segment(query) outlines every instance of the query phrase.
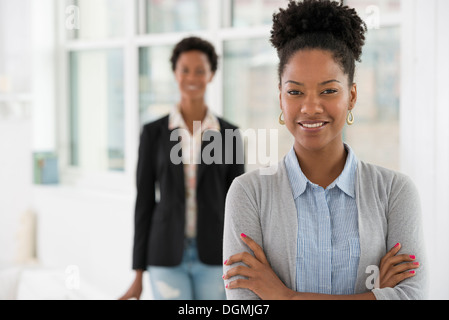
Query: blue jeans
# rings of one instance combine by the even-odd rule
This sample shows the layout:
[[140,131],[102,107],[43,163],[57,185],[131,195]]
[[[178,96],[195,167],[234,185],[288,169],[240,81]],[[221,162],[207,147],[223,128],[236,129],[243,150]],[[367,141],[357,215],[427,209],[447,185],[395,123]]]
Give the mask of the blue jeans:
[[199,259],[195,240],[186,240],[182,262],[179,266],[171,267],[148,266],[147,270],[149,275],[152,292],[155,300],[226,300],[224,284],[222,277],[223,271],[223,266],[214,266],[203,264]]

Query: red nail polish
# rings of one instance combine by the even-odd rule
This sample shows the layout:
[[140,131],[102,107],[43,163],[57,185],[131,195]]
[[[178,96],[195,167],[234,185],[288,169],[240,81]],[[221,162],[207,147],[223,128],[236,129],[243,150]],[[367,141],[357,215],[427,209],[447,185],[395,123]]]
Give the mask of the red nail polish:
[[416,259],[415,255],[410,255],[410,257],[413,261],[414,260]]
[[226,265],[228,260],[225,260],[224,263],[224,265]]
[[397,243],[394,247],[395,248],[397,248],[400,244],[401,243]]
[[226,284],[225,288],[227,289],[228,288],[228,284]]
[[413,265],[417,265],[418,267],[419,263],[420,262],[414,262]]
[[415,271],[411,270],[413,271],[408,272],[411,274],[415,274]]
[[243,233],[242,232],[241,237],[246,238],[247,236]]

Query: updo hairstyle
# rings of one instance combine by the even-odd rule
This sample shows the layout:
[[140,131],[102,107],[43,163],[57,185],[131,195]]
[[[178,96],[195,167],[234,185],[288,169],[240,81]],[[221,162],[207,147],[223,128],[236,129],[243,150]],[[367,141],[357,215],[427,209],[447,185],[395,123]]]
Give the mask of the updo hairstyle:
[[273,24],[270,41],[277,50],[280,61],[278,71],[280,79],[290,59],[297,51],[307,49],[322,49],[332,53],[336,62],[340,64],[344,73],[348,75],[350,87],[354,83],[355,65],[356,61],[361,62],[362,48],[365,43],[365,34],[367,30],[367,26],[357,14],[355,10],[338,2],[329,0],[311,0],[297,1],[291,0],[286,9],[282,9],[273,15]]

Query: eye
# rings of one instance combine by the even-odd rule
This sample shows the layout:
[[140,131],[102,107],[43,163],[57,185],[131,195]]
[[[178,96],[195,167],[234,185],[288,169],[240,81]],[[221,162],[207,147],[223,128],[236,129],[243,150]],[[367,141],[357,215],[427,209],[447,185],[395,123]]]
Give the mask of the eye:
[[295,90],[290,90],[286,92],[290,95],[301,95],[302,93],[302,92]]
[[330,94],[334,94],[338,92],[338,90],[332,89],[328,89],[324,91],[321,93],[329,95]]

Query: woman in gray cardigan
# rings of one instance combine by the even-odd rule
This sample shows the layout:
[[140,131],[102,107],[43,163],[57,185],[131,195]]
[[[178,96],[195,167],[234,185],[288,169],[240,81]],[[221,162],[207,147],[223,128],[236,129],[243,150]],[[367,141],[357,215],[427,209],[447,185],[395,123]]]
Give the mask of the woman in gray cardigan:
[[275,167],[246,174],[236,179],[229,190],[226,203],[224,241],[224,277],[228,299],[424,299],[426,295],[426,267],[419,198],[415,187],[409,178],[401,174],[357,160],[351,148],[343,142],[342,133],[345,123],[351,126],[354,122],[353,110],[357,99],[357,87],[354,82],[355,62],[360,59],[365,38],[366,26],[353,10],[334,1],[305,0],[300,2],[291,1],[287,7],[274,16],[271,41],[279,54],[280,104],[282,112],[279,120],[291,133],[296,140],[291,152]]

